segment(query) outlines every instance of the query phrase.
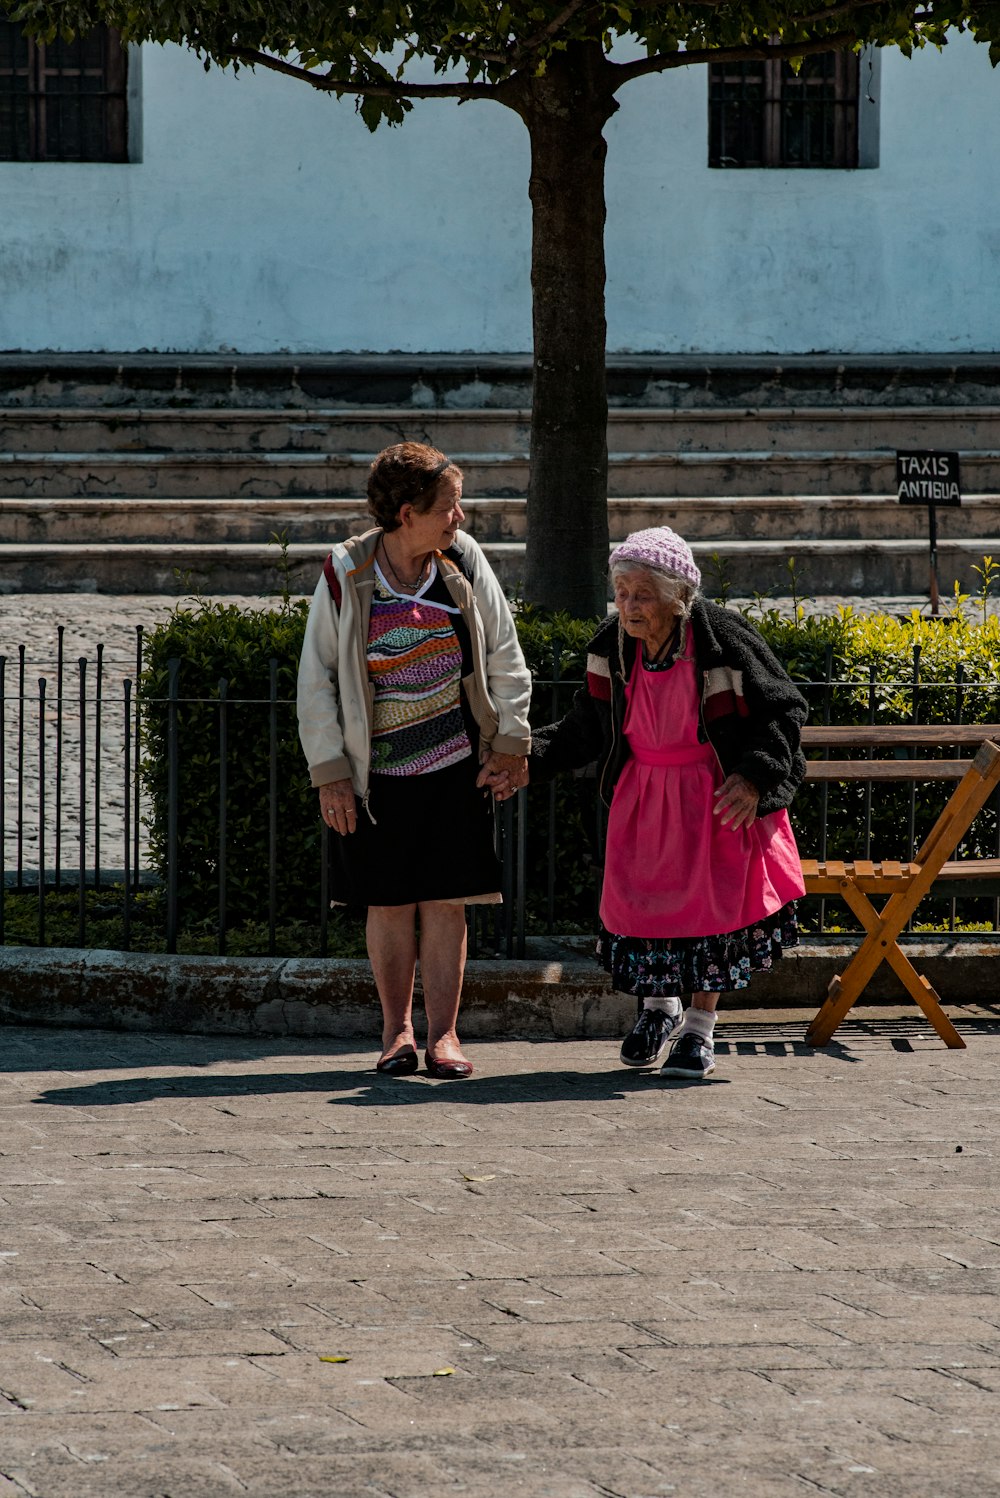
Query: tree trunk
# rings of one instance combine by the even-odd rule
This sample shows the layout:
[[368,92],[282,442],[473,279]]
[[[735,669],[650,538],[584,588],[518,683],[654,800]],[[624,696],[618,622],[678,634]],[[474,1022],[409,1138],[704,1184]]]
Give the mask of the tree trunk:
[[605,272],[604,124],[617,107],[609,84],[611,70],[599,44],[578,43],[551,58],[542,77],[522,79],[518,110],[528,127],[531,141],[532,265],[534,368],[525,596],[532,603],[584,617],[605,613],[608,551]]

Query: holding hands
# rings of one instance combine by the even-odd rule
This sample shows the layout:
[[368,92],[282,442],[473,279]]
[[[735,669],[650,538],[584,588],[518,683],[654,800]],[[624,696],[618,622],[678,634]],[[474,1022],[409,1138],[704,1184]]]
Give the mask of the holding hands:
[[490,788],[496,801],[502,801],[510,798],[520,789],[528,784],[529,776],[527,759],[524,755],[508,754],[491,751],[482,765],[476,782],[477,786]]

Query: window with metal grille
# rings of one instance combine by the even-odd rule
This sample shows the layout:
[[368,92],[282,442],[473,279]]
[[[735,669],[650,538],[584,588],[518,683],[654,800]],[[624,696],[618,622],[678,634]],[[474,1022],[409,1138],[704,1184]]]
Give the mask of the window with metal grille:
[[709,84],[709,167],[855,168],[859,165],[858,101],[859,91],[859,59],[856,53],[849,51],[806,57],[797,75],[788,62],[781,59],[711,66]]
[[0,161],[124,162],[128,160],[127,95],[127,53],[114,29],[102,26],[69,42],[57,37],[51,43],[25,39],[20,28],[0,9]]

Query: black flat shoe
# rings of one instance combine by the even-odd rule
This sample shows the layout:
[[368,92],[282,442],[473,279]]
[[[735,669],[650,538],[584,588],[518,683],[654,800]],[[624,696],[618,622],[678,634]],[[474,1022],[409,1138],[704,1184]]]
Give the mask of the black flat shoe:
[[471,1076],[473,1072],[472,1063],[464,1060],[435,1060],[429,1052],[425,1052],[425,1063],[428,1074],[433,1077],[441,1080],[462,1079]]
[[376,1065],[376,1070],[381,1074],[400,1076],[411,1075],[417,1072],[419,1064],[417,1053],[412,1049],[407,1049],[398,1052],[389,1057],[380,1059]]

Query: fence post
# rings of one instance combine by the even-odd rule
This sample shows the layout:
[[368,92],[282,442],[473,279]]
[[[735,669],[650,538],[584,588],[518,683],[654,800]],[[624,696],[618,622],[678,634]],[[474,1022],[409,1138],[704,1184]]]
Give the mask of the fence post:
[[18,718],[17,757],[17,811],[16,844],[17,888],[21,889],[23,881],[23,838],[24,816],[23,794],[24,780],[24,726],[25,704],[25,652],[26,648],[23,644],[19,646]]
[[[555,852],[557,827],[556,806],[557,788],[554,779],[548,786],[546,795],[547,807],[546,907],[546,933],[552,935],[555,923],[556,886],[555,867]],[[557,646],[553,644],[551,662],[551,680],[552,686],[550,722],[559,720],[561,665],[560,653]]]
[[320,956],[325,958],[328,954],[329,946],[329,914],[330,840],[333,834],[331,829],[324,822],[320,834],[320,856],[321,860],[320,873]]
[[518,959],[523,959],[525,954],[526,890],[526,844],[527,822],[527,788],[521,788],[515,798],[517,804],[516,823],[517,834],[516,853],[516,901],[514,915],[516,924],[515,935],[515,954]]
[[62,776],[63,754],[63,706],[64,684],[64,640],[65,626],[59,625],[57,632],[56,724],[55,791],[55,833],[54,884],[57,891],[61,889],[62,833]]
[[227,868],[226,860],[228,777],[228,729],[227,678],[221,677],[218,684],[219,718],[219,791],[217,875],[218,879],[218,951],[220,956],[226,955],[226,929],[227,925],[226,892]]
[[103,689],[103,662],[104,644],[99,642],[97,649],[95,688],[94,753],[94,885],[97,890],[101,883],[100,857],[101,853],[101,796]]
[[502,803],[500,816],[502,829],[502,874],[503,950],[508,958],[514,956],[516,883],[515,863],[516,859],[513,799],[507,799]]
[[45,741],[46,679],[40,678],[38,682],[39,692],[39,716],[38,767],[39,778],[38,795],[38,944],[40,948],[45,946]]
[[123,949],[129,951],[131,942],[131,884],[130,875],[132,786],[131,781],[132,755],[131,720],[131,699],[132,681],[126,678],[124,682],[123,711],[124,751],[123,813],[124,820],[123,829]]
[[4,945],[5,937],[6,847],[5,789],[6,779],[6,671],[7,657],[0,654],[0,945]]
[[[140,696],[142,684],[142,668],[143,626],[139,624],[136,628],[137,648],[136,646],[134,743],[135,749],[135,774],[133,792],[133,890],[138,894],[140,871],[140,776],[139,772],[140,750],[140,717],[141,713]],[[126,858],[126,878],[129,865]]]
[[[833,646],[829,642],[824,650],[823,724],[827,726],[831,723],[832,696]],[[827,782],[822,782],[820,794],[820,859],[825,860],[827,856],[829,801],[829,790]],[[826,902],[825,897],[819,900],[819,933],[825,932]],[[824,750],[824,758],[829,758],[829,748]]]
[[87,658],[81,656],[78,660],[79,686],[79,784],[78,826],[79,846],[78,869],[78,946],[84,947],[86,939],[86,743],[86,684]]
[[278,659],[272,657],[269,663],[269,805],[268,870],[268,954],[274,957],[276,950],[277,837],[277,697]]
[[[914,725],[919,724],[920,704],[920,669],[921,647],[918,643],[913,645],[912,658],[912,697],[911,720]],[[908,859],[912,860],[916,849],[916,783],[911,781],[909,789],[909,846]],[[907,925],[907,931],[912,930],[912,919]],[[917,758],[917,752],[914,748],[912,756]]]
[[[865,832],[864,855],[867,860],[871,857],[873,789],[872,781],[867,781],[865,787]],[[876,686],[876,665],[873,661],[869,667],[868,716],[868,724],[874,727],[876,720],[877,699]],[[865,757],[869,759],[873,758],[873,749],[865,749]]]
[[178,676],[181,663],[178,658],[171,658],[168,662],[167,750],[167,918],[166,945],[168,953],[175,953],[177,948],[178,920],[178,781],[179,774],[178,753]]
[[[960,725],[963,721],[964,701],[964,661],[959,661],[956,669],[954,722]],[[952,896],[949,906],[949,930],[954,932],[956,928],[957,914],[957,897]],[[952,856],[957,857],[965,842],[964,837]]]

